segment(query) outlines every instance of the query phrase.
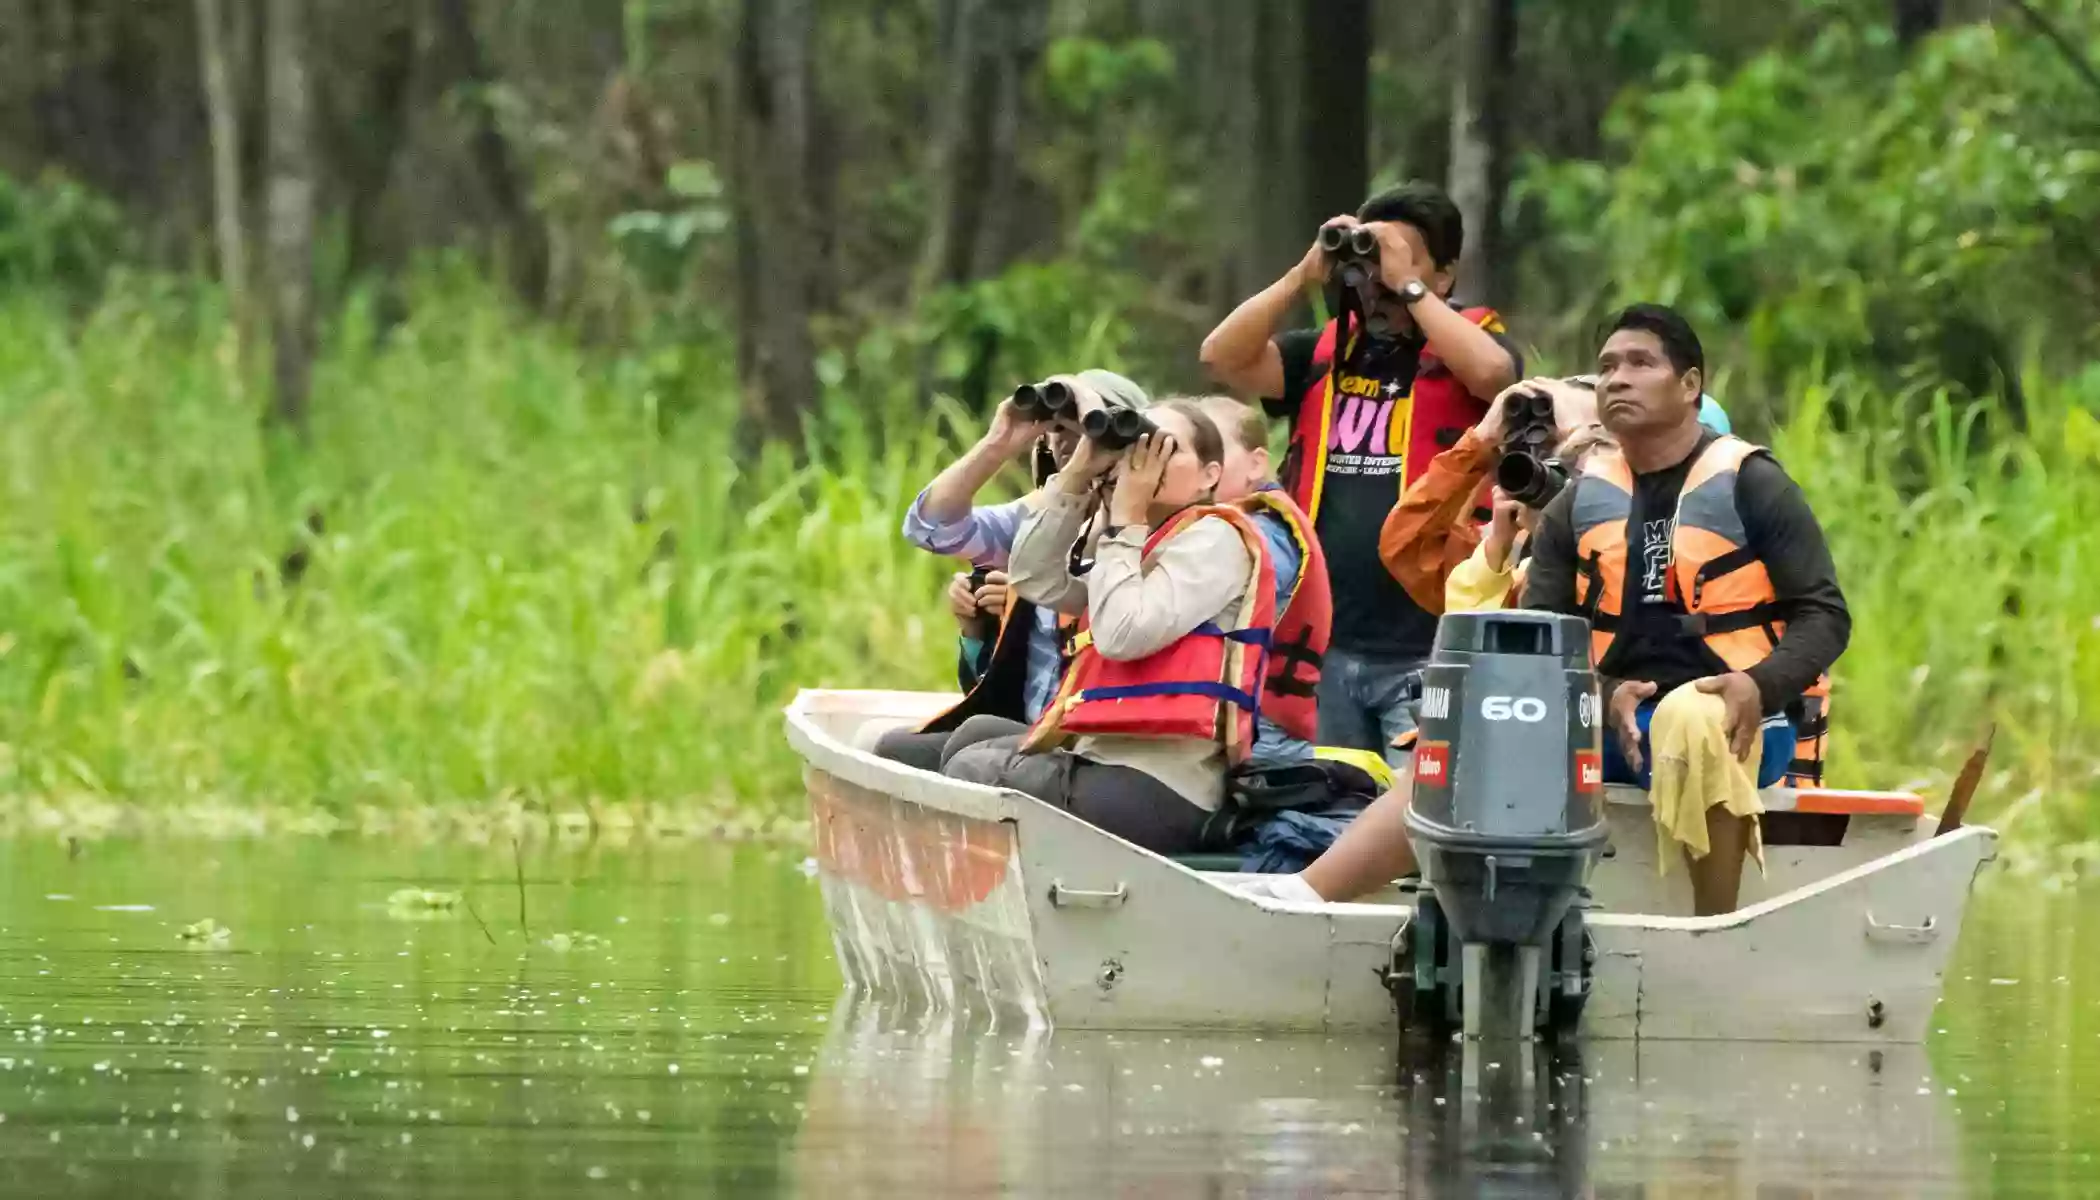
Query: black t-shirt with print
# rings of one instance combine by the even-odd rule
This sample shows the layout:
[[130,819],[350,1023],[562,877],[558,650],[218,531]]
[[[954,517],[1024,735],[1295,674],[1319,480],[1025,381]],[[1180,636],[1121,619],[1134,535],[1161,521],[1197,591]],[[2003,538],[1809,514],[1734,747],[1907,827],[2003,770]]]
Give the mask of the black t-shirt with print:
[[[1332,427],[1340,444],[1328,455],[1316,530],[1327,558],[1333,602],[1332,644],[1343,650],[1372,657],[1419,658],[1429,653],[1438,618],[1416,605],[1379,559],[1378,544],[1383,524],[1400,497],[1404,475],[1409,396],[1426,343],[1417,336],[1381,339],[1366,335],[1341,371]],[[1283,363],[1284,395],[1262,401],[1271,418],[1297,419],[1300,400],[1321,372],[1313,365],[1321,329],[1284,332],[1275,339]],[[1521,378],[1522,357],[1504,336],[1494,335],[1509,352]]]

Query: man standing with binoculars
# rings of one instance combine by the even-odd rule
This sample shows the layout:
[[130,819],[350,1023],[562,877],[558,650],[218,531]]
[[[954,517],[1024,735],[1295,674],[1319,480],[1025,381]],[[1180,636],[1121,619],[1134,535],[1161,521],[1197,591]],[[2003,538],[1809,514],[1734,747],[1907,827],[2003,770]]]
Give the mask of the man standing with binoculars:
[[[1391,762],[1405,761],[1391,742],[1413,726],[1404,704],[1406,682],[1428,655],[1437,619],[1414,602],[1379,559],[1380,529],[1408,483],[1485,414],[1487,401],[1521,377],[1521,358],[1490,308],[1456,308],[1449,302],[1464,236],[1457,206],[1436,186],[1416,181],[1374,195],[1356,214],[1327,221],[1303,259],[1267,288],[1241,304],[1204,341],[1201,359],[1212,378],[1242,394],[1260,397],[1269,416],[1288,420],[1291,438],[1281,482],[1311,517],[1327,557],[1333,597],[1333,638],[1319,688],[1319,743],[1385,752]],[[1331,285],[1337,317],[1320,328],[1279,333],[1277,328],[1309,284]]]

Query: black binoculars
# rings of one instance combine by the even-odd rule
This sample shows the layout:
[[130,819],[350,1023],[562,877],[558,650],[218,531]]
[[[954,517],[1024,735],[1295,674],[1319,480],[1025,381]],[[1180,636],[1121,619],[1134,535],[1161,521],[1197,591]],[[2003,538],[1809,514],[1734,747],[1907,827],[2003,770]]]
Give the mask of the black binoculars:
[[1554,453],[1558,435],[1552,396],[1535,391],[1514,393],[1503,401],[1505,430],[1502,446],[1503,456],[1496,469],[1496,483],[1507,495],[1530,508],[1543,508],[1568,483],[1569,473]]
[[1118,405],[1090,410],[1082,420],[1082,429],[1086,437],[1105,450],[1118,451],[1128,448],[1144,435],[1156,432],[1156,426],[1141,412],[1134,408]]
[[1379,243],[1375,232],[1363,226],[1327,225],[1320,229],[1318,243],[1321,249],[1337,261],[1341,281],[1349,287],[1357,287],[1367,280],[1376,278],[1376,265],[1379,260]]
[[1043,421],[1070,417],[1076,406],[1076,398],[1069,384],[1058,380],[1051,380],[1040,383],[1019,385],[1015,390],[1012,399],[1020,416],[1031,421]]

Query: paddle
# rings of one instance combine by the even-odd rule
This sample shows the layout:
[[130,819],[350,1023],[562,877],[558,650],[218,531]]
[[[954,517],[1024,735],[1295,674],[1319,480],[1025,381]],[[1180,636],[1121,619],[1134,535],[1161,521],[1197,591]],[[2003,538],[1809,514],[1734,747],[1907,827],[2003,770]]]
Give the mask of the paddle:
[[1934,836],[1944,835],[1959,828],[1982,777],[1995,736],[1996,727],[1994,722],[1988,726],[1981,742],[1972,753],[1955,779]]

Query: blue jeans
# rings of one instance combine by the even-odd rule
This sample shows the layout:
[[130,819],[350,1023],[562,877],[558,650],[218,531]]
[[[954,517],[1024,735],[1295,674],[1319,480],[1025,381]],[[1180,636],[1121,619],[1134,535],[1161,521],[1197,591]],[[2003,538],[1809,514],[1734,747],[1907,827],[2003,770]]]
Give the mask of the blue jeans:
[[[1652,785],[1651,771],[1653,752],[1648,730],[1657,700],[1649,700],[1639,706],[1635,715],[1641,734],[1643,769],[1636,775],[1620,750],[1617,736],[1608,729],[1603,739],[1603,767],[1606,782],[1616,784],[1634,784],[1647,791]],[[1762,751],[1757,782],[1759,789],[1774,786],[1786,774],[1796,748],[1796,733],[1784,716],[1766,717],[1762,727]]]
[[1317,742],[1322,745],[1380,752],[1396,770],[1408,761],[1411,751],[1392,748],[1393,739],[1416,728],[1413,716],[1406,706],[1407,685],[1423,665],[1424,659],[1369,658],[1331,647],[1324,658],[1317,694],[1318,713]]

